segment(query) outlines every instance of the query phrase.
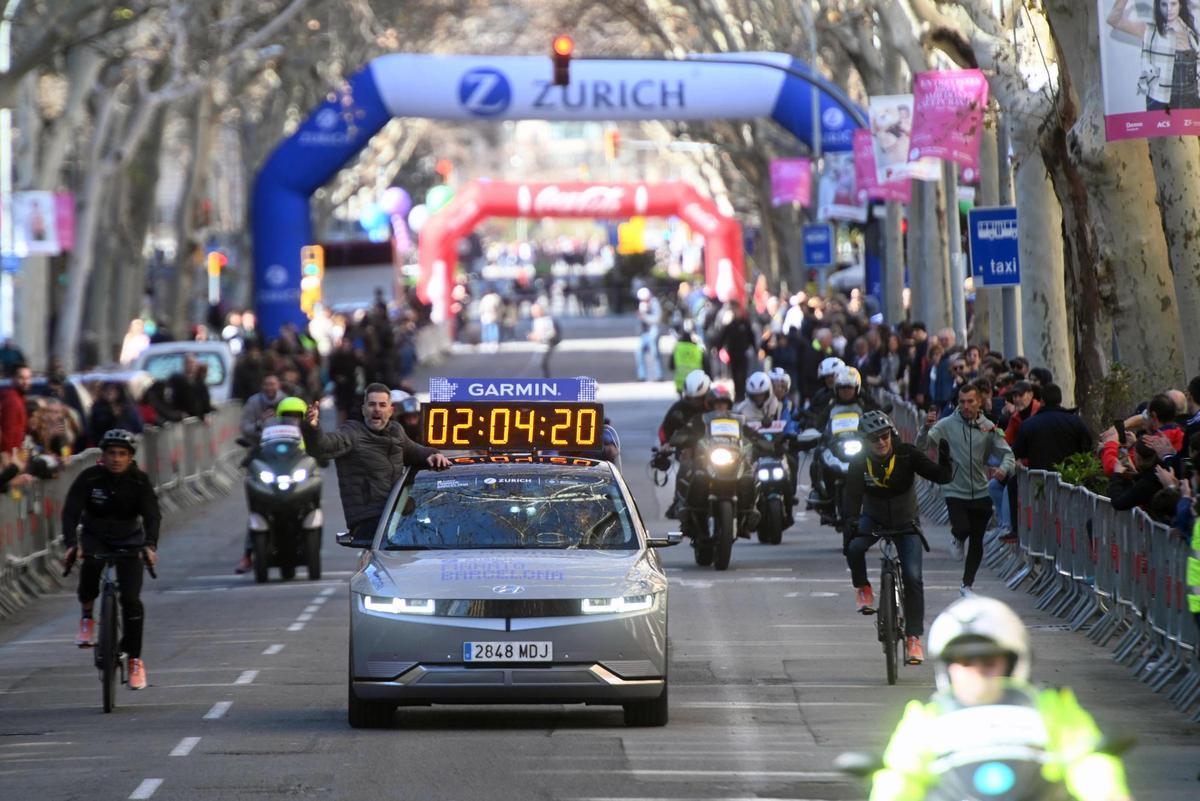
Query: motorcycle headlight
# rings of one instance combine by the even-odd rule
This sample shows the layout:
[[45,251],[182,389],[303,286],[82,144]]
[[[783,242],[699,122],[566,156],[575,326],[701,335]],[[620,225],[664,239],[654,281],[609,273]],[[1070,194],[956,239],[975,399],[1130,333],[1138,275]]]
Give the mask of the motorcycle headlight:
[[435,610],[435,602],[431,599],[416,599],[390,598],[366,595],[362,599],[363,606],[366,610],[396,615],[433,615]]
[[737,458],[735,454],[730,448],[715,448],[710,452],[709,457],[712,464],[719,467],[725,467],[733,464]]
[[294,483],[302,483],[308,476],[308,471],[303,468],[298,468],[292,473],[291,478]]
[[655,595],[651,594],[642,594],[615,598],[605,598],[583,599],[581,603],[581,610],[583,614],[614,614],[647,611],[654,607]]
[[276,477],[271,471],[263,470],[257,475],[260,481],[266,484],[271,484],[275,482]]
[[762,468],[757,471],[756,475],[758,480],[763,482],[771,480],[772,476],[772,471],[767,468]]
[[785,476],[785,470],[781,467],[775,467],[771,469],[771,478],[775,480],[782,480]]
[[842,450],[845,455],[849,457],[855,456],[861,452],[863,446],[861,440],[857,439],[848,439],[843,443]]

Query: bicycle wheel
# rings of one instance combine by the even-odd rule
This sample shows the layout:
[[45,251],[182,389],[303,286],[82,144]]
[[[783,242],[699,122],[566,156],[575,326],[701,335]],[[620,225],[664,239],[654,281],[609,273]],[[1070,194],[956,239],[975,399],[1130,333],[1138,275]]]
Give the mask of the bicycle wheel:
[[100,662],[104,713],[110,713],[115,706],[115,701],[118,677],[119,644],[117,626],[117,602],[116,595],[111,585],[106,585],[102,591],[98,642],[100,650]]
[[896,593],[895,579],[890,569],[882,572],[877,622],[880,629],[880,637],[885,657],[887,679],[888,685],[894,685],[897,680],[899,639],[897,632],[897,617],[898,613]]

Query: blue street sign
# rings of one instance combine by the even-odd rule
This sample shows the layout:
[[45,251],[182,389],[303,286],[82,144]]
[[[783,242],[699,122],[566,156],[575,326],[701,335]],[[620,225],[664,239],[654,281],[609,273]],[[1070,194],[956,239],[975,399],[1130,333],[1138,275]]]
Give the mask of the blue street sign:
[[824,267],[833,265],[834,233],[832,225],[821,223],[804,225],[802,231],[804,263],[807,267]]
[[972,208],[968,213],[969,240],[972,275],[982,279],[982,286],[1018,286],[1020,282],[1020,271],[1017,211],[1015,207]]
[[21,258],[12,254],[6,254],[0,258],[0,271],[6,274],[14,275],[20,272]]
[[506,379],[434,377],[430,379],[430,400],[434,402],[466,402],[473,401],[596,402],[596,380],[586,377],[555,379]]

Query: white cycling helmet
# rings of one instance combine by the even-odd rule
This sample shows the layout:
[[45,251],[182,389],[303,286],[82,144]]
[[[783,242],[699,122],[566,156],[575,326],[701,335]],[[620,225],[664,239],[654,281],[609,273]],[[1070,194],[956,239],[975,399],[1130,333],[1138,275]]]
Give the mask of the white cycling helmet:
[[956,601],[937,617],[930,628],[929,641],[930,658],[934,660],[936,684],[939,690],[946,691],[951,689],[947,665],[956,658],[1000,654],[1008,655],[1011,661],[1009,676],[1020,681],[1029,681],[1031,667],[1031,660],[1027,629],[1018,616],[1004,603],[996,599],[977,596]]
[[706,396],[712,384],[710,377],[701,369],[697,369],[692,371],[686,376],[683,391],[683,396],[687,398],[701,398]]
[[823,379],[835,375],[839,369],[845,366],[843,361],[839,358],[835,357],[828,357],[821,362],[818,369],[818,378]]
[[781,398],[787,395],[791,387],[791,378],[787,371],[780,367],[774,367],[769,374],[772,385],[777,396]]
[[756,371],[748,377],[746,384],[746,395],[757,407],[761,408],[767,401],[772,391],[772,385],[771,380],[767,373],[762,371]]
[[852,387],[857,391],[861,388],[862,382],[860,373],[856,368],[843,365],[835,375],[835,388]]

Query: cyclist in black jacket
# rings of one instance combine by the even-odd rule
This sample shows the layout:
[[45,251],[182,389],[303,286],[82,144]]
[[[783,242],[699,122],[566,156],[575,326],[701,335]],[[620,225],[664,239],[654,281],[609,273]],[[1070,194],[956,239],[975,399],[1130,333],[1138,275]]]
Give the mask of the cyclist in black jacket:
[[864,615],[874,613],[874,597],[867,573],[865,554],[876,541],[872,530],[907,530],[911,533],[895,539],[902,570],[906,635],[906,662],[919,665],[924,659],[920,639],[924,632],[924,600],[922,570],[924,538],[920,531],[915,485],[917,475],[939,484],[949,483],[953,473],[948,442],[941,443],[936,464],[913,445],[899,441],[898,433],[889,417],[881,411],[869,411],[862,416],[859,427],[869,446],[850,462],[843,498],[843,519],[848,521],[843,535],[844,550],[856,592],[857,610]]
[[[94,630],[92,607],[98,594],[103,562],[87,556],[98,552],[141,549],[145,560],[152,566],[157,562],[156,552],[161,518],[157,497],[150,479],[133,461],[136,448],[134,436],[129,431],[114,429],[105,433],[99,443],[102,453],[101,463],[84,470],[70,486],[65,500],[62,519],[67,565],[82,557],[78,595],[83,610],[76,644],[85,648],[93,644]],[[146,687],[146,674],[141,654],[144,611],[140,596],[144,568],[141,560],[128,559],[116,562],[116,571],[123,622],[120,648],[129,658],[128,686],[134,691]],[[82,533],[77,543],[76,529],[82,522]]]

